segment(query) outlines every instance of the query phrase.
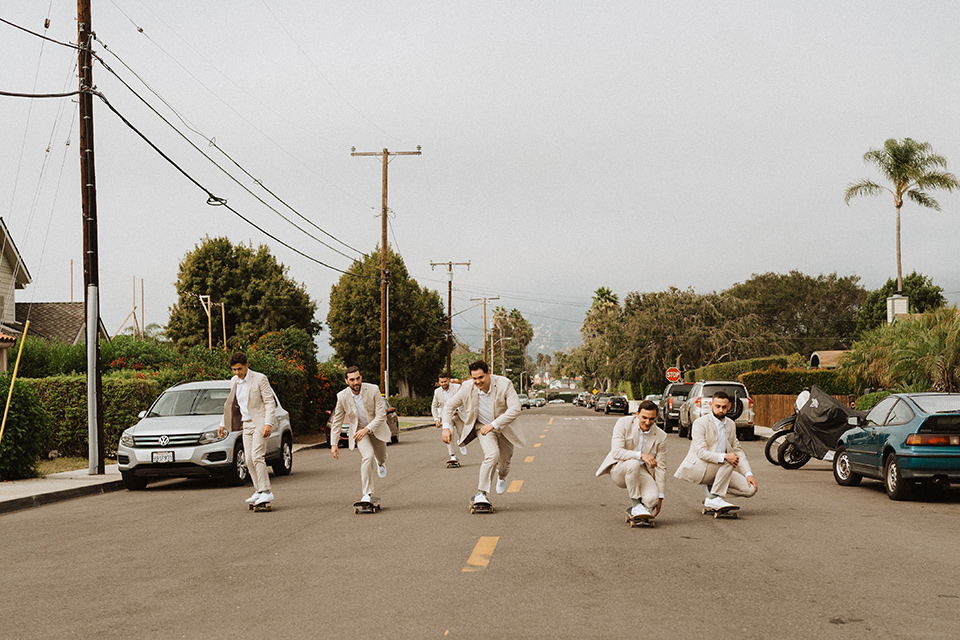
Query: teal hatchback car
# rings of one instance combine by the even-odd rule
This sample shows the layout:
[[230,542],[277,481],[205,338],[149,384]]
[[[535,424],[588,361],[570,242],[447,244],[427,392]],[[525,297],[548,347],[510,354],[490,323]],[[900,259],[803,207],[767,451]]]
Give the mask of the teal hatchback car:
[[833,462],[833,472],[836,482],[843,486],[857,486],[864,477],[881,480],[889,497],[895,500],[910,499],[919,482],[947,484],[960,480],[960,394],[932,393],[913,393],[909,394],[893,394],[883,399],[863,418],[850,417],[851,429],[841,435]]

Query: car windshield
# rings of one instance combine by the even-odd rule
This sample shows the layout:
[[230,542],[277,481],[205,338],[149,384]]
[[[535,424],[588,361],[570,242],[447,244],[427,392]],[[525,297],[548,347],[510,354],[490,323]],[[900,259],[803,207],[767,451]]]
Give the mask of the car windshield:
[[229,394],[229,389],[219,389],[167,390],[152,406],[146,417],[160,417],[194,415],[217,415],[223,412],[225,402]]
[[726,392],[730,399],[748,397],[746,390],[743,386],[737,385],[706,385],[703,389],[702,396],[705,398],[712,398],[717,392],[722,391]]
[[925,395],[911,396],[911,399],[925,412],[931,414],[960,412],[960,394],[946,394],[942,395]]

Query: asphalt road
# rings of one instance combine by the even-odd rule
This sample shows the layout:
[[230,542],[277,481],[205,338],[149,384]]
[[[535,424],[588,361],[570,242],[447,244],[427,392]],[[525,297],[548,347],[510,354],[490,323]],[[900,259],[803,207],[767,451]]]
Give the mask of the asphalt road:
[[[723,521],[700,515],[700,489],[669,477],[664,508],[655,529],[631,529],[624,521],[627,493],[593,474],[608,450],[614,417],[563,404],[523,412],[520,420],[529,444],[515,453],[511,492],[494,498],[497,514],[471,516],[466,505],[476,488],[480,448],[473,443],[461,469],[445,469],[446,451],[435,428],[405,433],[388,451],[388,476],[376,484],[384,509],[376,515],[354,515],[352,504],[359,494],[359,453],[343,451],[339,463],[324,448],[297,452],[292,476],[274,479],[275,512],[254,514],[242,503],[251,491],[199,480],[165,481],[140,492],[117,492],[0,515],[0,636],[7,638],[223,638],[620,638],[956,638],[960,604],[960,554],[957,550],[960,491],[911,502],[891,502],[874,481],[854,489],[836,486],[828,464],[816,461],[795,472],[774,468],[764,460],[760,442],[743,444],[761,485],[757,497],[742,501],[742,519]],[[687,450],[688,441],[669,435],[668,467],[671,474]]]

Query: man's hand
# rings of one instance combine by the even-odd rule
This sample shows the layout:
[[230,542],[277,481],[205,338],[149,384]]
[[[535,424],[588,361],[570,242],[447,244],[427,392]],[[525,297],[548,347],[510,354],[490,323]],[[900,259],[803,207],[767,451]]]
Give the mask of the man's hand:
[[653,510],[652,509],[651,514],[655,517],[659,514],[662,508],[663,498],[659,498],[657,504]]
[[263,430],[262,434],[264,438],[268,438],[271,434],[272,432],[272,428],[270,424],[265,424]]
[[339,449],[338,445],[332,445],[331,447],[331,451],[333,458],[338,460],[339,458]]
[[655,457],[645,452],[641,452],[641,461],[646,464],[650,468],[656,468],[658,465],[657,461]]
[[753,475],[751,475],[746,478],[749,485],[753,488],[755,492],[759,490],[757,481]]
[[361,441],[369,432],[370,434],[370,428],[365,427],[355,432],[354,439],[357,442]]
[[481,427],[480,431],[481,435],[486,435],[490,433],[490,432],[494,430],[494,426],[491,424],[486,424]]
[[445,444],[450,444],[452,439],[452,433],[450,429],[444,428],[442,432],[442,439]]
[[218,430],[218,437],[222,439],[223,438],[224,438],[226,434],[224,426],[220,426]]
[[739,457],[734,453],[725,453],[724,460],[729,463],[734,467],[738,466],[739,461]]
[[435,421],[435,425],[437,428],[441,428],[442,426],[442,422],[440,418],[436,418]]

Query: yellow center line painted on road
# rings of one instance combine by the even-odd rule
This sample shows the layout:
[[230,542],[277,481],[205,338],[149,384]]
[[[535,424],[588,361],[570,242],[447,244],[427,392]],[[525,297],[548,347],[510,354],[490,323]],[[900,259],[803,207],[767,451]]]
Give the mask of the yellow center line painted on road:
[[554,418],[551,417],[548,422],[548,426],[553,424]]
[[531,462],[534,460],[534,456],[527,456],[526,458],[525,456],[524,462]]
[[535,449],[536,448],[541,447],[541,444],[543,443],[537,443],[533,445]]
[[517,481],[512,481],[506,492],[509,493],[515,493],[519,492],[522,486],[523,482],[522,480],[515,480]]
[[495,537],[481,537],[477,543],[465,566],[463,567],[462,572],[474,572],[483,570],[487,567],[498,542],[499,536]]
[[539,437],[542,439],[546,437],[545,435],[540,435]]

